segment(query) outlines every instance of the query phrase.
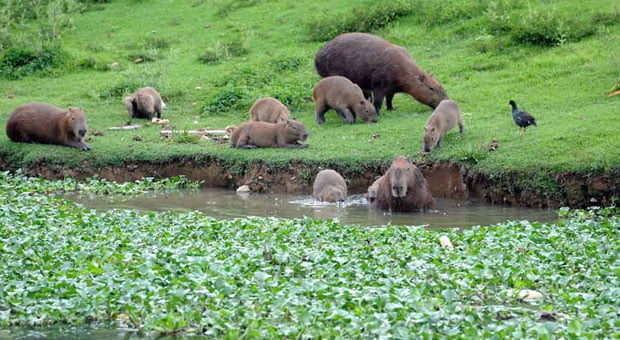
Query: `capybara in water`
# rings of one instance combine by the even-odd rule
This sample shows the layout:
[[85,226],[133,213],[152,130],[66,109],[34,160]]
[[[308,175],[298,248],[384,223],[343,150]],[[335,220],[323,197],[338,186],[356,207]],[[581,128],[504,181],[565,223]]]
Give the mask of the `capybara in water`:
[[424,145],[424,152],[431,152],[435,146],[441,147],[441,143],[446,133],[454,128],[458,123],[459,129],[459,134],[462,134],[464,126],[460,110],[456,102],[452,100],[443,100],[440,103],[430,116],[424,129],[424,135],[423,139]]
[[231,147],[242,148],[271,147],[298,148],[305,148],[308,144],[299,144],[298,141],[305,141],[309,135],[303,124],[294,120],[286,120],[288,121],[275,124],[271,123],[251,121],[244,123],[234,130],[230,138]]
[[252,106],[249,111],[251,120],[254,121],[259,121],[273,123],[277,123],[284,122],[290,119],[290,113],[286,106],[276,99],[277,98],[268,97],[257,100]]
[[347,187],[344,178],[337,172],[330,169],[319,171],[316,177],[313,186],[313,196],[315,200],[330,202],[330,203],[341,202],[345,200],[347,196]]
[[338,75],[346,77],[361,87],[367,97],[372,93],[374,97],[374,105],[377,113],[379,113],[384,98],[386,98],[387,110],[393,110],[392,100],[395,93],[408,93],[418,100],[434,109],[440,101],[448,97],[441,84],[430,75],[421,70],[405,48],[392,44],[377,36],[364,33],[346,33],[338,36],[324,45],[318,52],[315,58],[315,66],[320,76],[325,77]]
[[313,96],[316,107],[316,121],[318,125],[322,124],[325,120],[324,115],[329,109],[333,108],[338,114],[342,118],[346,120],[350,123],[354,123],[357,116],[366,122],[377,122],[377,114],[375,109],[371,103],[365,98],[360,87],[344,77],[340,76],[331,76],[323,79],[314,86]]
[[381,181],[386,177],[383,175],[376,180],[368,187],[367,192],[365,195],[365,197],[369,204],[373,204],[375,202],[379,185]]
[[420,170],[412,163],[408,157],[397,156],[394,160],[392,164],[386,173],[384,178],[380,183],[377,192],[377,196],[374,205],[380,209],[395,212],[410,212],[428,209],[433,204],[433,199],[427,184]]
[[91,150],[92,147],[84,143],[84,137],[87,131],[87,124],[83,111],[78,108],[70,108],[67,110],[63,110],[48,104],[42,103],[30,103],[17,107],[10,116],[6,125],[6,131],[7,135],[13,142],[17,142],[55,144],[78,148],[84,151]]
[[133,118],[146,119],[151,120],[156,113],[157,118],[161,118],[162,109],[166,107],[166,106],[157,90],[152,87],[144,87],[139,89],[131,95],[124,98],[124,104],[128,110],[129,122]]

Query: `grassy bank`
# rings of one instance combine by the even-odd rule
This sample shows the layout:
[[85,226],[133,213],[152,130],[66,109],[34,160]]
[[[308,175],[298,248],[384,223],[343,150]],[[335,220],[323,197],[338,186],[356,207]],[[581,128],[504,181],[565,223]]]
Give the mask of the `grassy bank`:
[[[434,231],[411,227],[364,228],[341,225],[332,221],[262,219],[258,218],[219,221],[198,213],[139,213],[122,210],[98,212],[43,194],[72,183],[40,182],[21,177],[4,176],[0,178],[0,246],[0,283],[0,327],[105,324],[134,328],[142,332],[170,333],[177,332],[204,334],[214,338],[407,338],[413,336],[423,338],[615,338],[620,336],[617,316],[620,287],[618,280],[619,222],[616,208],[593,211],[571,211],[567,219],[554,225],[514,221],[460,231]],[[524,288],[541,292],[543,297],[532,302],[521,301],[517,295]],[[448,235],[455,247],[452,251],[438,245],[440,235]]]
[[[70,167],[86,162],[97,167],[135,160],[158,161],[203,154],[235,162],[263,160],[284,165],[287,161],[372,163],[389,161],[394,155],[408,155],[427,160],[449,160],[491,173],[515,171],[532,182],[531,173],[574,171],[600,173],[620,165],[620,139],[616,137],[619,96],[608,98],[607,94],[620,78],[620,30],[617,5],[613,0],[596,1],[530,2],[515,0],[495,1],[402,2],[344,1],[307,4],[287,0],[273,1],[202,1],[168,2],[121,1],[90,5],[88,10],[72,16],[72,25],[62,34],[63,67],[0,80],[0,125],[17,105],[32,101],[49,102],[61,107],[82,106],[86,111],[91,131],[105,131],[104,136],[91,136],[93,151],[86,153],[55,146],[13,144],[0,133],[0,156],[13,167],[45,163]],[[378,124],[348,126],[332,112],[327,117],[327,123],[319,127],[314,122],[312,88],[319,78],[313,68],[313,56],[326,39],[346,30],[370,30],[408,49],[423,69],[432,72],[464,110],[465,136],[448,135],[443,148],[428,156],[416,156],[421,147],[422,131],[430,110],[407,95],[396,95],[394,112],[384,111]],[[158,125],[131,131],[107,131],[108,127],[120,125],[127,121],[122,96],[145,84],[160,89],[170,109],[163,114],[179,130],[239,124],[246,119],[250,103],[262,96],[275,96],[287,104],[295,116],[305,123],[311,133],[308,150],[235,150],[203,140],[196,144],[169,142],[160,138]],[[536,116],[540,126],[529,128],[525,137],[520,137],[510,115],[509,98]],[[12,31],[16,35],[30,33],[36,25],[27,20]],[[500,141],[495,152],[486,151],[493,139]]]

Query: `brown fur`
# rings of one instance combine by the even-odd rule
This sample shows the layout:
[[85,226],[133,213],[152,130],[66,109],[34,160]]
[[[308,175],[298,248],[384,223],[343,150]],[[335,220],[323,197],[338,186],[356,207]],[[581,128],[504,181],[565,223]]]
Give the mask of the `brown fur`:
[[365,195],[365,197],[369,204],[373,204],[375,202],[377,195],[378,188],[381,182],[385,177],[384,175],[375,180],[369,187],[368,186],[367,192]]
[[277,123],[284,122],[290,119],[290,113],[286,106],[276,99],[271,97],[268,97],[257,100],[252,106],[249,111],[251,120],[254,121],[259,121],[273,123]]
[[433,108],[437,106],[441,100],[449,98],[442,86],[429,74],[420,69],[406,49],[391,43],[377,36],[364,33],[346,33],[338,36],[324,45],[318,52],[315,58],[315,66],[320,76],[325,77],[337,75],[343,76],[360,86],[367,98],[372,94],[374,98],[374,106],[378,114],[384,98],[386,98],[387,110],[393,110],[392,100],[395,93],[408,93],[421,102]]
[[346,200],[347,196],[347,188],[345,180],[339,173],[330,169],[319,171],[316,177],[313,186],[313,197],[317,200],[333,203]]
[[153,120],[152,119],[155,114],[159,118],[161,118],[162,109],[165,108],[165,104],[162,100],[160,94],[152,87],[144,87],[139,89],[131,95],[124,98],[124,104],[128,110],[129,122],[133,118]]
[[314,86],[313,96],[316,107],[316,121],[318,125],[322,124],[325,120],[324,115],[327,111],[333,108],[338,114],[342,118],[346,120],[350,123],[354,123],[357,116],[366,122],[377,122],[378,118],[375,109],[369,101],[365,99],[362,91],[360,87],[344,77],[338,76],[331,76],[323,79]]
[[424,152],[431,152],[435,146],[440,147],[443,139],[447,132],[451,130],[457,125],[459,126],[459,134],[462,134],[464,126],[461,113],[457,103],[451,100],[442,100],[429,118],[425,127],[424,128],[423,146]]
[[24,105],[17,107],[10,116],[6,125],[6,132],[8,137],[14,142],[35,143],[54,144],[74,147],[84,151],[90,150],[93,148],[84,143],[84,137],[87,131],[86,119],[82,110],[78,108],[74,109],[62,110],[49,104],[41,103],[29,103]]
[[271,147],[296,148],[305,148],[308,144],[299,144],[298,141],[305,141],[309,135],[303,124],[294,120],[289,120],[276,124],[252,121],[244,123],[233,132],[230,139],[231,147],[242,148]]
[[393,212],[410,212],[424,210],[428,209],[434,202],[427,183],[419,169],[411,163],[410,158],[400,156],[395,158],[391,166],[385,174],[383,179],[380,183],[377,192],[377,197],[374,205],[380,209]]

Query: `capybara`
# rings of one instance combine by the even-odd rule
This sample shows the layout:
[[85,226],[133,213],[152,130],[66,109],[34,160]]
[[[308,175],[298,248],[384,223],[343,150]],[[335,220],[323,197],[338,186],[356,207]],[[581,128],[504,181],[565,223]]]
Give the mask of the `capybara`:
[[313,97],[315,102],[316,116],[316,121],[318,125],[322,124],[325,120],[324,115],[327,111],[333,108],[338,114],[342,118],[346,120],[350,123],[354,123],[357,116],[366,122],[377,122],[377,114],[375,109],[371,103],[365,98],[360,87],[344,77],[340,76],[330,76],[323,79],[314,86]]
[[144,87],[139,89],[131,95],[124,98],[124,104],[128,111],[129,121],[134,118],[151,120],[156,113],[156,118],[161,118],[162,109],[166,107],[166,106],[157,90],[152,87]]
[[347,196],[347,187],[344,178],[337,172],[330,169],[319,171],[316,177],[313,186],[313,196],[315,200],[333,203],[338,202],[343,202]]
[[384,178],[380,183],[377,192],[377,196],[374,205],[380,209],[393,212],[410,212],[424,210],[428,209],[433,203],[433,199],[427,184],[420,170],[412,163],[408,157],[397,156],[384,176]]
[[249,111],[251,120],[254,121],[259,121],[273,123],[278,123],[287,121],[290,117],[290,113],[286,106],[276,99],[277,98],[268,97],[257,100],[252,106]]
[[306,130],[303,124],[295,120],[286,120],[288,121],[275,124],[271,123],[251,121],[243,123],[232,133],[230,141],[231,147],[242,148],[271,147],[298,148],[305,148],[308,144],[299,144],[298,141],[304,141],[308,138],[309,134]]
[[82,110],[78,108],[70,108],[67,110],[63,110],[48,104],[42,103],[30,103],[17,107],[10,116],[6,125],[6,132],[8,137],[14,142],[55,144],[78,148],[78,149],[85,151],[91,150],[93,148],[83,142],[87,131],[87,126],[86,119]]
[[393,110],[392,100],[395,93],[408,93],[418,100],[434,109],[440,101],[448,97],[441,84],[430,75],[421,70],[405,48],[395,45],[377,36],[364,33],[344,33],[325,44],[317,53],[315,59],[315,67],[321,77],[325,77],[338,75],[346,77],[361,87],[367,97],[372,93],[374,97],[374,105],[377,113],[379,113],[384,97],[386,99],[387,110]]
[[441,147],[441,143],[446,133],[454,128],[458,123],[459,129],[459,134],[463,133],[464,124],[463,124],[461,112],[456,102],[452,100],[443,100],[440,103],[430,116],[424,129],[423,145],[424,152],[431,152],[435,146]]
[[369,204],[373,204],[375,202],[379,185],[381,181],[386,177],[383,175],[376,180],[368,187],[367,192],[365,195],[365,197]]

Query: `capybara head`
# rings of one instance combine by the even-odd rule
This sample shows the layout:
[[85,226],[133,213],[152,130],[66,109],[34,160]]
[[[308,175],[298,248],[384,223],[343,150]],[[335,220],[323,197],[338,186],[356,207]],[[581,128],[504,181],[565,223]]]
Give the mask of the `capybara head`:
[[416,176],[415,172],[416,168],[408,157],[398,156],[394,160],[389,170],[389,182],[391,185],[391,190],[392,196],[397,198],[406,196],[408,187],[412,183],[408,183]]
[[363,121],[376,123],[378,120],[378,116],[376,112],[375,108],[367,99],[362,99],[356,103],[356,107],[355,112]]
[[438,140],[440,136],[440,131],[435,127],[430,127],[432,128],[425,127],[424,130],[424,135],[423,139],[424,143],[424,152],[431,152],[437,143]]
[[75,137],[78,141],[82,141],[86,134],[87,130],[87,125],[84,113],[81,109],[77,108],[70,108],[65,115],[66,125],[65,125],[69,130],[68,132],[69,136]]
[[340,187],[334,186],[330,186],[325,188],[319,193],[318,197],[320,201],[330,202],[331,203],[340,202],[344,202],[346,198],[345,192]]
[[447,94],[440,83],[431,76],[427,76],[427,75],[423,73],[418,75],[416,81],[417,85],[413,92],[417,92],[415,98],[419,100],[425,104],[433,108],[433,109],[437,107],[442,100],[449,99]]
[[366,196],[367,201],[371,204],[376,200],[377,195],[378,187],[373,185],[369,187],[365,196]]
[[286,123],[285,136],[287,141],[295,142],[296,141],[304,141],[308,139],[309,134],[302,123],[294,119],[292,120],[287,120]]

